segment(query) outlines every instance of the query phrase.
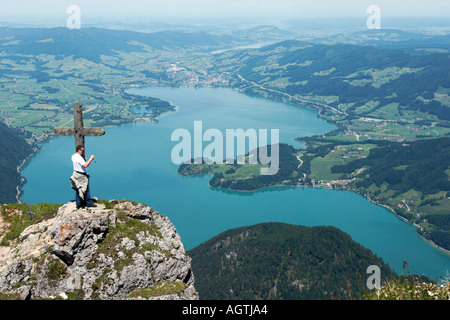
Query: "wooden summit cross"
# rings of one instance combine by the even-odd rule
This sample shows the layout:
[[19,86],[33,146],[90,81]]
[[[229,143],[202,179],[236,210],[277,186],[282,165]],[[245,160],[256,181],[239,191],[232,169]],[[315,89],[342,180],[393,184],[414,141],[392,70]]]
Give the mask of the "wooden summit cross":
[[84,127],[83,124],[82,105],[79,103],[75,103],[73,111],[74,123],[74,127],[58,127],[54,129],[54,134],[62,136],[75,136],[75,147],[81,145],[84,149],[85,145],[85,136],[101,136],[105,134],[105,130],[102,128],[88,127]]

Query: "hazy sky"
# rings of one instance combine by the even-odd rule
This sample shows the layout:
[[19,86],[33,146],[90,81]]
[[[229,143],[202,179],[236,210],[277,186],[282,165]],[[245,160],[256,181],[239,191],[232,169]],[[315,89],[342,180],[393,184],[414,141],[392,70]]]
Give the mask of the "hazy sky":
[[84,16],[94,16],[111,17],[129,15],[155,17],[178,16],[187,17],[219,17],[223,18],[248,16],[253,17],[261,17],[261,16],[298,18],[331,16],[336,17],[367,17],[366,10],[370,5],[378,5],[381,9],[382,15],[391,17],[402,16],[413,16],[417,17],[432,16],[450,16],[450,0],[162,0],[33,0],[0,0],[0,16],[58,16],[67,17],[66,10],[69,5],[75,5],[79,6]]

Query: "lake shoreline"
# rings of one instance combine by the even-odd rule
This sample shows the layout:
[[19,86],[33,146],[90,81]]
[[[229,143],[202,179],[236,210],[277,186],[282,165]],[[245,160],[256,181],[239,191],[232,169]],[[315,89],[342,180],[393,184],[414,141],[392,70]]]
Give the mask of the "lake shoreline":
[[[169,122],[171,126],[167,128],[167,129],[180,128],[185,128],[187,124],[188,125],[192,123],[190,119],[196,119],[196,113],[199,117],[203,116],[203,111],[205,107],[209,107],[208,103],[204,104],[207,106],[199,105],[198,103],[195,99],[194,102],[194,107],[191,107],[190,104],[184,105],[179,101],[183,101],[189,97],[197,97],[197,93],[193,91],[189,90],[187,91],[185,90],[180,92],[176,91],[173,91],[169,90],[169,91],[154,89],[156,90],[151,90],[147,91],[147,94],[154,97],[161,97],[159,96],[168,97],[170,98],[164,100],[166,101],[171,100],[172,96],[175,102],[177,102],[182,106],[182,110],[178,110],[176,111],[180,111],[179,115],[175,117],[175,121],[172,121],[173,118],[168,118],[162,126],[162,129],[166,130],[166,128],[167,122]],[[31,179],[28,188],[25,188],[27,195],[27,197],[22,198],[25,199],[29,197],[30,197],[30,201],[40,201],[38,198],[43,196],[39,196],[39,192],[34,195],[34,192],[32,191],[28,194],[28,190],[34,190],[37,186],[31,186],[32,184],[36,185],[36,182],[32,183],[31,183]],[[150,169],[145,169],[143,168],[147,168],[147,163],[150,164],[148,161],[143,161],[143,166],[141,167],[138,166],[136,167],[140,174],[139,178],[142,182],[142,178],[144,178],[147,174],[148,170],[151,170],[151,166]],[[215,91],[208,90],[205,95],[199,91],[200,96],[203,100],[208,99],[205,101],[209,101],[209,100],[212,96],[216,95]],[[292,132],[289,132],[288,141],[290,141],[292,135],[296,135],[296,134],[300,132],[298,131],[304,129],[304,127],[299,125],[300,126],[294,126]],[[199,191],[195,194],[203,194],[203,191],[201,191],[207,183],[207,180],[203,180],[203,182],[198,185],[198,190],[194,189],[194,191]],[[163,152],[169,152],[169,156],[170,154],[170,144],[166,143],[165,144],[166,138],[165,138],[158,143],[165,146],[164,150],[166,150]],[[429,244],[424,243],[422,244],[424,245],[420,244],[420,248],[424,247],[423,249],[423,253],[432,251],[430,248]],[[315,118],[317,113],[315,112],[311,112],[311,110],[309,110],[308,115],[313,118],[308,120],[308,123],[315,123],[313,119],[314,118]],[[171,213],[174,217],[176,219],[182,219],[183,223],[189,223],[184,221],[184,217],[180,218],[176,210]],[[401,227],[399,226],[400,229],[409,229],[408,234],[412,235],[410,237],[414,235],[414,230],[411,228]],[[220,94],[225,96],[223,97],[230,95],[231,97],[235,97],[234,95],[230,94],[228,94],[228,92],[217,91],[217,94]],[[403,254],[401,254],[401,250],[400,252],[399,250],[395,257],[390,254],[392,259],[393,257],[395,260],[399,257],[403,258]],[[363,203],[359,203],[359,206],[355,208],[357,212],[361,208],[365,208],[366,205]],[[242,126],[242,123],[237,122],[229,122],[228,126],[238,125]],[[291,185],[282,184],[278,185],[273,185],[277,187],[282,187],[282,186],[291,188],[295,185]],[[298,221],[290,222],[288,223],[295,223],[299,224],[310,223],[306,221],[304,223],[302,219]],[[244,110],[253,110],[253,111],[257,110],[252,104],[248,104],[249,108]],[[264,105],[263,101],[256,100],[256,105],[259,107]],[[394,236],[398,234],[403,236],[403,232],[397,233],[398,232],[392,233],[393,232],[389,233],[392,238],[393,234]],[[386,246],[378,248],[379,244],[375,245],[375,247],[379,249],[378,250],[382,249],[384,253],[384,247],[387,248],[390,245]],[[60,150],[59,146],[58,149],[48,149],[51,154],[53,154],[53,152],[58,152],[55,150]],[[324,131],[322,132],[329,132],[330,130],[328,126],[324,126],[326,127],[323,127]],[[287,196],[283,196],[283,192],[275,192],[275,194],[280,194],[281,198],[285,198]],[[233,100],[232,98],[231,103],[237,104],[241,101],[239,100]],[[145,126],[142,127],[138,125],[136,130],[142,130],[143,127],[147,128],[146,124]],[[313,132],[309,135],[305,134],[305,136],[310,136],[314,134],[317,130],[312,130],[314,131],[307,131],[309,132]],[[410,261],[413,261],[413,258],[417,257],[421,257],[420,256],[412,255],[413,256],[409,257]],[[418,241],[418,240],[414,238],[408,238],[413,241],[411,242],[414,243]],[[278,206],[280,205],[275,199],[275,202],[273,202],[274,206]],[[170,179],[168,180],[161,181],[165,184],[169,183]],[[405,243],[410,243],[410,241],[404,242],[406,241],[397,242],[400,244]],[[271,198],[278,199],[278,196],[273,196],[269,195],[270,197]],[[223,128],[219,126],[222,124],[220,124],[215,123],[217,128]],[[159,196],[159,197],[164,196],[162,197],[166,197],[166,195],[161,195],[161,192],[158,192]],[[332,205],[330,213],[331,212],[335,212],[335,210]],[[309,127],[315,128],[318,126],[311,126],[306,127],[307,129],[311,129]],[[231,112],[235,109],[237,109],[231,106],[231,108],[229,112]],[[244,104],[244,102],[243,102],[239,105],[241,109]],[[388,217],[384,218],[384,215],[380,215],[382,220],[387,218]],[[208,120],[210,116],[209,115],[205,115],[207,121]],[[169,208],[173,205],[170,203],[167,204]],[[270,99],[262,99],[268,101],[272,101],[274,100]],[[64,142],[64,146],[67,146],[67,142],[65,140]],[[188,228],[188,238],[191,236]],[[436,250],[436,252],[432,254],[440,256],[439,255]],[[445,264],[444,265],[445,267],[447,263],[445,259],[447,259],[448,258],[444,258]],[[191,198],[186,198],[185,201],[191,201],[188,199],[193,199]],[[184,116],[190,115],[192,114],[192,116],[187,118]],[[210,191],[207,191],[204,193],[209,195]],[[292,201],[296,201],[295,199],[287,201],[290,203]],[[347,202],[343,202],[344,206],[347,206]],[[324,188],[310,188],[313,189],[326,189]],[[325,220],[321,223],[330,223]],[[273,108],[274,107],[270,104],[266,105]],[[297,109],[307,109],[309,108],[305,108],[301,107]],[[170,139],[170,130],[168,136],[168,138],[166,139]],[[261,196],[257,194],[256,198],[257,199]],[[279,208],[274,209],[273,213],[274,212],[278,210]],[[320,212],[317,212],[317,216],[320,216]],[[386,216],[390,216],[390,213],[386,213]],[[36,180],[36,175],[34,175],[34,180]],[[289,209],[291,207],[286,207],[287,211]],[[289,110],[292,110],[292,103],[291,106]],[[120,126],[113,126],[115,127],[119,127],[123,125],[118,125]],[[147,138],[146,140],[150,141],[150,135],[148,140]],[[37,168],[36,166],[34,172],[36,172]],[[417,261],[421,264],[423,264],[423,262]],[[274,101],[275,102],[279,103],[281,102],[279,101]],[[292,112],[300,112],[298,111],[289,111]],[[369,199],[364,199],[360,201],[368,200]],[[427,259],[425,260],[421,260],[424,261],[430,261]],[[446,267],[445,269],[444,267],[444,274],[445,274]],[[234,121],[232,117],[230,117],[232,121]],[[160,126],[155,126],[153,127],[157,128]],[[288,202],[285,206],[289,206]],[[380,230],[380,232],[384,232],[384,230]],[[58,146],[62,143],[57,143]],[[44,155],[43,154],[40,158],[44,157]],[[153,174],[151,174],[152,178],[153,181]],[[225,191],[226,189],[222,188],[221,189]],[[318,194],[317,197],[320,197],[320,194]],[[318,204],[322,203],[319,200]],[[371,238],[370,241],[371,241],[375,238]],[[171,94],[166,94],[166,92],[168,92]],[[283,113],[283,117],[285,117],[285,114]],[[165,187],[162,189],[160,190],[165,190]],[[157,195],[152,196],[156,198]],[[350,196],[344,196],[344,198],[348,197]],[[213,197],[209,199],[216,199]],[[245,121],[244,126],[246,125],[247,121],[246,123]],[[142,134],[138,137],[142,137]],[[46,158],[49,155],[45,155]],[[350,201],[348,205],[351,205]],[[429,247],[426,250],[425,247]],[[439,262],[439,265],[441,265],[441,262]],[[263,189],[268,187],[263,187],[265,188],[260,188]],[[159,199],[163,199],[164,198],[157,198]],[[187,92],[186,97],[185,96],[185,92],[186,94]],[[298,106],[293,106],[297,108]],[[154,126],[148,126],[150,127],[148,128],[152,127]],[[67,161],[63,160],[65,164],[65,162]],[[286,102],[282,102],[280,103],[285,103]],[[227,109],[222,109],[225,110],[229,110]],[[269,112],[268,111],[269,109],[265,111]],[[165,86],[161,86],[159,87],[163,87]],[[292,121],[288,123],[290,124]],[[146,159],[144,158],[142,157],[142,159]],[[142,190],[146,190],[148,189],[144,189]],[[143,200],[139,200],[137,201],[141,201]],[[318,210],[320,209],[316,209],[316,211]],[[326,215],[323,217],[327,217]],[[396,261],[396,265],[398,264]],[[273,120],[269,120],[272,121],[273,123]],[[299,127],[300,129],[296,128]],[[58,178],[60,175],[59,173]],[[188,193],[185,194],[189,194],[189,191]],[[64,152],[67,153],[67,151]],[[251,191],[254,192],[254,190]],[[350,198],[352,198],[351,195]],[[331,218],[334,219],[334,217]],[[402,225],[402,223],[399,224]],[[425,268],[427,268],[426,265]],[[439,269],[438,272],[440,272]],[[174,90],[176,89],[175,87]],[[40,166],[42,165],[41,163]],[[289,192],[288,195],[290,194]],[[253,199],[253,194],[252,197]]]
[[[118,127],[139,122],[156,122],[157,124],[159,118],[179,111],[181,107],[169,100],[156,97],[157,98],[167,102],[173,106],[175,110],[163,112],[156,117],[146,117],[148,118],[137,117],[132,122],[125,124],[111,125],[106,127]],[[16,187],[17,196],[16,197],[18,203],[21,203],[20,197],[24,194],[22,188],[26,183],[26,178],[21,175],[22,170],[30,159],[37,154],[41,147],[37,147],[17,168],[18,173],[19,172],[21,179],[20,183]],[[213,188],[241,192],[253,192],[267,188],[274,187],[299,187],[319,189],[335,189],[329,187],[321,186],[289,185],[279,184],[264,186],[254,190],[237,190],[219,187],[212,187],[208,181],[208,187]],[[317,117],[336,126],[336,122],[331,121],[328,119],[322,119],[320,111],[321,111],[320,104],[316,107],[304,106],[287,101],[279,101],[270,97],[266,97],[261,95],[256,95],[260,98],[275,102],[287,103],[300,108],[316,111],[318,112]],[[397,217],[401,218],[405,222],[416,227],[418,231],[421,227],[409,221],[395,212],[392,208],[385,204],[377,203],[363,194],[351,191],[362,196],[370,202],[387,209]],[[419,236],[436,248],[446,253],[450,254],[450,250],[448,250],[439,246],[429,239],[427,239],[417,232],[416,232]],[[144,89],[149,87],[147,86],[130,86],[121,90],[126,93],[131,89]],[[236,91],[249,97],[253,97],[240,89]],[[48,142],[58,136],[52,135],[44,142]],[[164,88],[167,85],[156,85],[149,88],[156,87]],[[223,89],[235,90],[236,89],[225,87]],[[203,88],[212,88],[207,86],[206,86]],[[324,135],[328,134],[330,132],[326,132]]]
[[16,168],[20,176],[20,181],[18,185],[16,187],[16,200],[18,204],[22,203],[20,199],[23,193],[22,187],[26,184],[27,180],[26,179],[22,174],[23,169],[25,168],[31,158],[33,158],[38,152],[42,148],[38,146],[33,149],[33,151],[24,159],[22,159],[22,163]]
[[[247,193],[256,192],[262,190],[266,188],[279,187],[306,188],[317,189],[325,189],[341,191],[346,191],[351,192],[357,194],[361,196],[370,202],[378,206],[383,207],[389,211],[395,216],[399,218],[409,225],[416,226],[416,234],[420,237],[434,247],[447,254],[450,255],[450,251],[438,245],[431,240],[424,237],[417,232],[417,230],[422,229],[420,226],[407,220],[406,218],[401,216],[394,211],[393,208],[385,204],[377,203],[368,197],[363,194],[350,190],[336,189],[331,187],[319,186],[292,185],[279,185],[281,184],[274,185],[264,186],[254,190],[236,190],[227,188],[211,186],[208,181],[208,187],[214,189],[226,190],[230,191],[241,192],[249,192]],[[211,174],[205,174],[208,175],[213,175]]]

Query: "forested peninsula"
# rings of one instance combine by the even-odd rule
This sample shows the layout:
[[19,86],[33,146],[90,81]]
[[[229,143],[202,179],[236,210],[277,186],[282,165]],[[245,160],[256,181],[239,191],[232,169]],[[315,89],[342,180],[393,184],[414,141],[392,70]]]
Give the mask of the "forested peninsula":
[[437,139],[415,141],[407,143],[402,143],[380,140],[368,140],[363,143],[345,142],[322,138],[313,137],[304,139],[308,148],[298,149],[286,144],[279,144],[280,168],[277,174],[270,176],[260,175],[261,164],[185,164],[181,165],[178,171],[181,175],[188,176],[207,174],[213,175],[209,183],[212,187],[243,191],[251,191],[270,186],[294,186],[328,188],[353,191],[364,196],[376,204],[385,206],[397,215],[416,225],[419,234],[444,249],[450,250],[450,218],[447,213],[450,207],[450,182],[447,177],[449,172],[450,146],[450,138],[445,137]]

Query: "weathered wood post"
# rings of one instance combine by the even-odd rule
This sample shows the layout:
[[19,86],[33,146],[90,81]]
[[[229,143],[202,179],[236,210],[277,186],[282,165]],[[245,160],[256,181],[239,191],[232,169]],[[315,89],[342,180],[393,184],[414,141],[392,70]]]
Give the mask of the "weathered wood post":
[[75,147],[79,145],[83,146],[85,149],[85,136],[101,136],[105,134],[105,130],[103,128],[89,127],[84,127],[83,122],[82,105],[79,103],[75,103],[73,111],[74,123],[74,127],[58,127],[54,129],[54,134],[62,136],[75,136]]

